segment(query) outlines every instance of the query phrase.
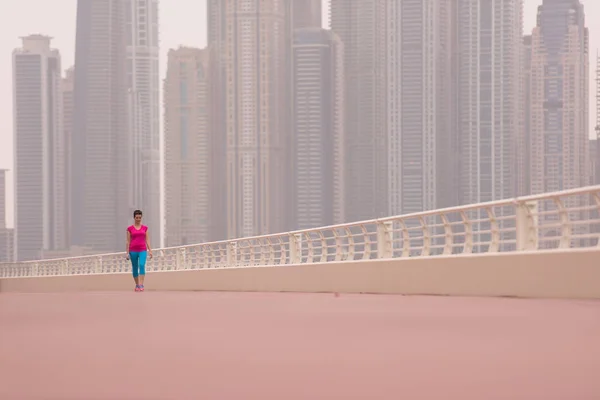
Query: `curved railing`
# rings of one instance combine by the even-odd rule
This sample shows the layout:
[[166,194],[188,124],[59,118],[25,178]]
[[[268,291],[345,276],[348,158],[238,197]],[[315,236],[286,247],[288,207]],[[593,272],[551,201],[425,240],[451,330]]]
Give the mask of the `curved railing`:
[[[154,259],[148,262],[147,271],[164,271],[238,267],[272,266],[341,261],[433,256],[478,253],[491,253],[561,249],[599,246],[600,224],[600,185],[559,192],[457,207],[332,226],[262,236],[160,249],[154,250]],[[125,258],[125,252],[99,255],[16,263],[0,264],[0,277],[35,277],[44,276],[120,273],[130,271],[130,264]]]

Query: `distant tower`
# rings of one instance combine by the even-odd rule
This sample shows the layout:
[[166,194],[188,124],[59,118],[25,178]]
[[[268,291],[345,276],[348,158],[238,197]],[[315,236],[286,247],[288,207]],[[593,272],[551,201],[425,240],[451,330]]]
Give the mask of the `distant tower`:
[[64,140],[66,170],[65,189],[66,196],[65,197],[66,221],[67,230],[66,247],[70,247],[71,239],[71,226],[72,222],[71,213],[71,199],[72,195],[71,191],[72,177],[71,173],[72,169],[71,148],[72,143],[74,99],[74,66],[66,70],[66,75],[62,80],[61,89],[62,101],[63,105],[62,109]]
[[15,160],[15,244],[17,260],[21,261],[39,259],[42,250],[62,249],[66,247],[66,233],[65,185],[66,173],[64,136],[62,120],[61,75],[61,59],[58,51],[50,47],[51,37],[39,35],[32,35],[22,38],[24,44],[13,52],[13,85]]
[[344,207],[345,178],[344,169],[344,101],[343,46],[339,38],[332,31],[316,28],[295,29],[293,49],[294,64],[293,75],[293,90],[294,96],[292,105],[293,169],[292,167],[293,180],[291,213],[295,214],[295,221],[293,229],[305,229],[341,223],[345,222]]
[[279,232],[285,230],[289,217],[286,213],[288,176],[287,146],[289,142],[289,75],[287,54],[289,50],[288,0],[209,0],[209,45],[218,50],[219,85],[224,97],[219,103],[222,107],[222,129],[225,140],[225,164],[223,168],[226,183],[227,235],[231,238]]
[[125,228],[132,218],[130,198],[132,190],[130,174],[132,156],[129,131],[127,99],[126,14],[125,2],[121,0],[78,0],[75,63],[74,120],[72,142],[72,188],[72,245],[89,247],[98,252],[123,251]]
[[589,109],[588,104],[589,76],[588,31],[585,26],[584,7],[578,0],[545,0],[538,9],[537,24],[532,33],[531,86],[531,183],[532,193],[539,193],[565,190],[588,185],[590,176],[589,151]]
[[346,209],[346,218],[348,222],[386,216],[388,212],[387,149],[386,112],[388,108],[386,67],[387,53],[385,46],[386,41],[386,4],[393,0],[367,0],[361,1],[331,0],[331,28],[340,38],[344,46],[344,71],[346,79],[345,96],[346,117],[345,129],[347,181],[345,205]]
[[130,159],[130,209],[142,209],[144,213],[144,222],[152,229],[151,238],[153,247],[160,247],[162,225],[160,199],[160,184],[159,91],[159,0],[126,0],[127,48],[127,66],[129,139],[132,151]]
[[211,161],[214,156],[211,151],[211,111],[210,104],[211,82],[211,55],[209,49],[181,48],[169,51],[167,73],[164,83],[165,181],[164,185],[166,222],[165,231],[165,243],[167,247],[206,242],[212,239],[211,220],[211,199],[213,195],[211,188]]
[[456,0],[457,53],[460,67],[457,72],[458,107],[459,181],[460,204],[471,204],[515,197],[516,185],[516,161],[515,136],[520,134],[522,129],[521,96],[522,76],[523,0],[490,0],[484,1]]
[[[585,25],[584,6],[577,0],[544,0],[543,4],[538,7],[537,24],[532,33],[531,84],[531,140],[531,183],[532,193],[539,193],[566,190],[589,185],[591,173],[589,142],[589,73],[588,30]],[[556,247],[561,233],[555,228],[540,229],[540,234],[547,239],[539,245],[545,247]],[[565,200],[564,206],[582,208],[587,206],[587,199],[580,197],[574,197]],[[558,217],[554,215],[542,215],[539,219],[540,224],[558,224]],[[541,204],[539,208],[542,213],[556,207],[552,204]],[[573,228],[577,234],[585,234],[588,226],[577,226]],[[583,210],[577,218],[584,220],[590,217]]]
[[453,37],[452,26],[453,0],[367,0],[361,1],[331,0],[331,26],[344,45],[344,72],[346,77],[345,98],[346,115],[345,130],[347,180],[346,193],[346,217],[351,221],[419,211],[457,204],[457,191],[455,182],[456,144],[452,122],[452,77]]
[[522,114],[523,116],[521,133],[517,138],[516,146],[517,158],[516,168],[517,180],[517,195],[522,196],[530,194],[531,188],[530,166],[531,154],[531,87],[532,35],[526,35],[523,38],[522,52],[523,50],[523,75],[522,73],[523,84],[521,87],[521,96],[523,100]]

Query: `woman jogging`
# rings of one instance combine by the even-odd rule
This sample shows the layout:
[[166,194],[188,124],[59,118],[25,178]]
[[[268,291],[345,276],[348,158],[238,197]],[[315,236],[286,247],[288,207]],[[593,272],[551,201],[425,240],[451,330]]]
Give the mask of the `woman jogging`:
[[152,256],[152,250],[151,250],[147,226],[142,225],[142,210],[137,210],[133,212],[134,224],[127,228],[127,259],[131,259],[132,268],[132,272],[136,286],[134,291],[144,291],[145,266],[147,257],[148,254],[151,260]]

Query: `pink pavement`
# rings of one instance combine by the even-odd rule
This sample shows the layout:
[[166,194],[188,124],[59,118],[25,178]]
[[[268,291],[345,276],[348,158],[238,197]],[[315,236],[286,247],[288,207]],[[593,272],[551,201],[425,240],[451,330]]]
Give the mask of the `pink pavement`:
[[596,400],[600,399],[600,302],[576,301],[361,295],[173,292],[132,293],[0,294],[0,399],[13,400],[38,399],[67,400],[107,399],[300,400],[400,400]]

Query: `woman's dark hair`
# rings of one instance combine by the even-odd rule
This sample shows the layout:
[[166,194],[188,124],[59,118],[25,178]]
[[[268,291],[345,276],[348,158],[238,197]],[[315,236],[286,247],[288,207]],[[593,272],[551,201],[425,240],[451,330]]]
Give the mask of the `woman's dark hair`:
[[133,212],[133,216],[134,218],[138,215],[142,216],[143,214],[141,210],[136,210]]

